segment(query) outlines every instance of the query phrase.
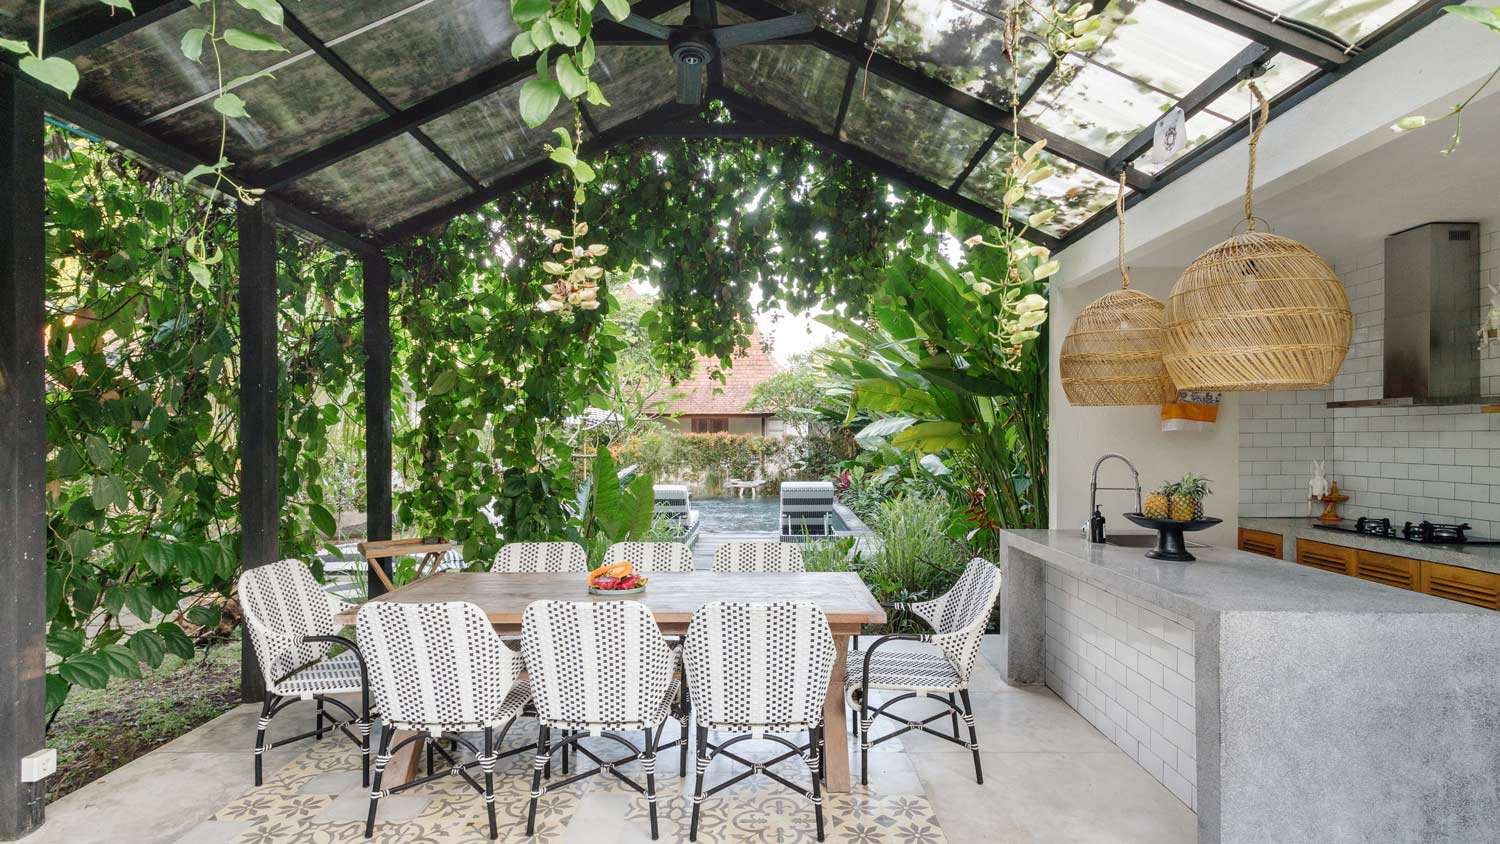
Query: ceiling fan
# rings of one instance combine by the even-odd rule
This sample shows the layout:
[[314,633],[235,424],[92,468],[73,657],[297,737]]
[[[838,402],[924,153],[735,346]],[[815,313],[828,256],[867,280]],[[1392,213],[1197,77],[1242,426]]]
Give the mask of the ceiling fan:
[[815,21],[810,14],[797,14],[766,20],[723,26],[718,24],[717,4],[712,0],[692,0],[690,13],[681,25],[667,25],[633,13],[620,22],[625,26],[660,40],[668,46],[677,71],[679,103],[695,105],[702,101],[705,87],[705,74],[710,63],[720,58],[720,51],[726,48],[770,41],[811,32],[815,27]]

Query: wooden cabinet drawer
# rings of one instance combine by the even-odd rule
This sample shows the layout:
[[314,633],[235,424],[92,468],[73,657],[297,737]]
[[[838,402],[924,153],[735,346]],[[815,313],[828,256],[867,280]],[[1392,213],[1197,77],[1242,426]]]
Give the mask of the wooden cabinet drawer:
[[1356,562],[1356,549],[1302,539],[1298,539],[1296,563],[1340,574],[1353,574]]
[[1500,609],[1500,575],[1492,573],[1424,561],[1421,565],[1421,591],[1428,594],[1492,609]]
[[1421,561],[1359,549],[1356,554],[1355,567],[1351,573],[1356,577],[1374,582],[1411,590],[1419,590],[1421,586]]
[[1240,550],[1282,560],[1283,544],[1282,536],[1278,534],[1246,528],[1240,528],[1238,534]]

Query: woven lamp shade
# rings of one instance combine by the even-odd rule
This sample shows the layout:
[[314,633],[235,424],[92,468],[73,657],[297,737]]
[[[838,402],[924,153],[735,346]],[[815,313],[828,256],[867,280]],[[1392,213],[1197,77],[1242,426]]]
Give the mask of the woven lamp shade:
[[1252,230],[1228,239],[1198,256],[1176,283],[1168,301],[1165,364],[1174,384],[1181,390],[1236,391],[1268,391],[1319,387],[1331,383],[1349,349],[1353,322],[1346,294],[1332,267],[1306,246],[1281,236]]
[[1062,345],[1059,361],[1062,386],[1070,404],[1078,406],[1157,405],[1173,401],[1177,393],[1163,363],[1165,340],[1165,305],[1148,295],[1127,288],[1110,292],[1085,308],[1074,321]]

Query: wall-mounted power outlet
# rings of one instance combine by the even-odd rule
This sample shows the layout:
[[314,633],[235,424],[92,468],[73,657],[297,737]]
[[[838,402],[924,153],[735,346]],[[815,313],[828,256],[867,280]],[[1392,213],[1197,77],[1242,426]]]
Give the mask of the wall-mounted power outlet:
[[28,783],[41,781],[56,772],[57,765],[57,755],[55,749],[47,748],[24,757],[21,761],[21,780]]

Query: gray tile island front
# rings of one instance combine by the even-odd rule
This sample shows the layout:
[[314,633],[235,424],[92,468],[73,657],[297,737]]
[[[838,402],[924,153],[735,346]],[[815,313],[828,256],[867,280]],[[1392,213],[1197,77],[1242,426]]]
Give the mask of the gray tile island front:
[[1167,563],[1145,558],[1144,549],[1090,544],[1075,531],[1025,530],[1002,533],[1003,609],[1008,682],[1048,685],[1199,814],[1199,841],[1208,844],[1460,842],[1500,842],[1500,614],[1225,548],[1194,548],[1196,563]]

